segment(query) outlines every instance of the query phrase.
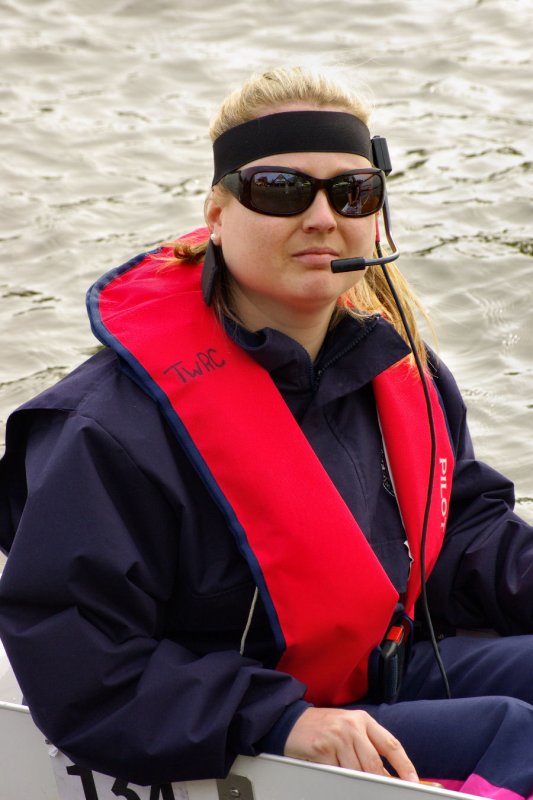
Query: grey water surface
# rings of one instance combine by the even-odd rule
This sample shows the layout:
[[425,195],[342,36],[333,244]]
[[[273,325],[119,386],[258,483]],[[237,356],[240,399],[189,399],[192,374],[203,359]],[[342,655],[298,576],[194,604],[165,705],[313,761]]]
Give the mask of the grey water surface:
[[0,3],[0,125],[2,142],[0,209],[0,439],[9,410],[57,380],[96,350],[84,310],[85,289],[102,273],[144,250],[201,224],[203,199],[211,181],[211,157],[207,128],[218,102],[252,71],[285,62],[334,66],[367,91],[374,104],[372,131],[387,136],[394,166],[389,186],[396,238],[402,250],[400,265],[422,297],[436,324],[441,355],[453,370],[469,406],[470,424],[479,456],[515,480],[519,512],[533,521],[533,419],[532,54],[533,3],[529,0],[375,0],[231,0],[179,0],[5,0]]

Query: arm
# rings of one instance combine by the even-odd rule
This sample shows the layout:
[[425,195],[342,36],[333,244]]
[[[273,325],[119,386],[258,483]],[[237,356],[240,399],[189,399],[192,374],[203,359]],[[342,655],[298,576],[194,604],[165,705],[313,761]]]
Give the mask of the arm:
[[297,681],[230,650],[209,653],[201,657],[165,635],[168,603],[174,588],[179,547],[180,513],[131,459],[124,447],[92,420],[73,414],[43,412],[36,416],[26,453],[26,475],[16,474],[16,458],[6,457],[1,482],[10,482],[10,515],[18,531],[0,585],[0,631],[15,672],[38,727],[63,751],[80,764],[142,784],[220,776],[226,773],[237,754],[256,754],[261,739],[286,715],[293,716],[305,689]]
[[428,584],[428,596],[435,621],[457,628],[493,628],[502,634],[533,633],[533,528],[514,513],[514,491],[512,483],[496,471],[476,459],[466,421],[466,410],[454,380],[448,370],[441,364],[437,384],[445,407],[456,451],[456,464],[448,528],[443,548]]

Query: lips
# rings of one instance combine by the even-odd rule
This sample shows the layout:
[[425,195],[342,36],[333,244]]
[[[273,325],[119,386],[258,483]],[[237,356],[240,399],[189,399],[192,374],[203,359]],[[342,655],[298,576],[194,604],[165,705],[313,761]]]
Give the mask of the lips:
[[309,256],[330,256],[334,258],[338,257],[339,253],[335,249],[327,247],[309,247],[295,253],[294,256],[296,257]]
[[332,260],[339,257],[338,251],[330,247],[311,246],[303,249],[295,253],[293,257],[298,264],[298,262],[303,266],[308,268],[325,269],[329,269]]

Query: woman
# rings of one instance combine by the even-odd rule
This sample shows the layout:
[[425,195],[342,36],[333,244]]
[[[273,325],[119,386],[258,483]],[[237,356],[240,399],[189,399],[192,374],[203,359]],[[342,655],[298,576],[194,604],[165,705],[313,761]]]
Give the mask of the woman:
[[[490,796],[531,796],[533,784],[529,742],[533,726],[533,692],[523,666],[530,650],[533,613],[529,563],[533,530],[513,514],[510,482],[474,459],[462,400],[450,372],[421,342],[410,308],[417,303],[398,271],[391,268],[415,336],[415,347],[429,375],[428,401],[434,417],[436,478],[429,508],[425,549],[421,542],[431,444],[423,391],[388,285],[377,268],[334,273],[331,261],[373,258],[377,218],[385,200],[384,174],[374,166],[366,111],[351,94],[300,69],[278,69],[253,79],[224,103],[213,127],[215,174],[205,213],[207,227],[162,250],[135,258],[99,281],[88,294],[91,324],[106,347],[76,371],[11,415],[0,476],[1,538],[10,555],[1,583],[0,627],[5,646],[36,723],[57,746],[79,764],[142,783],[221,776],[237,755],[271,752],[418,781],[418,776]],[[427,572],[427,591],[453,698],[449,700],[416,607]],[[505,636],[489,639],[456,637],[457,629],[490,629]],[[398,667],[408,638],[411,650],[403,680],[391,680],[390,664]]]

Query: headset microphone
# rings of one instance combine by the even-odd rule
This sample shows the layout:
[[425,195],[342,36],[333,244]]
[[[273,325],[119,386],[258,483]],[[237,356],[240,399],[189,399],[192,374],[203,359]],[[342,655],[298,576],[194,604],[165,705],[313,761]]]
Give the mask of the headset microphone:
[[[337,273],[362,270],[372,266],[383,266],[399,258],[400,252],[393,240],[390,223],[390,212],[387,194],[385,188],[385,197],[382,211],[387,241],[391,250],[390,254],[382,256],[380,251],[378,258],[366,259],[362,257],[357,257],[331,260],[331,272]],[[374,165],[388,176],[392,169],[386,138],[379,136],[374,136],[371,141]],[[379,241],[379,235],[375,242]]]

